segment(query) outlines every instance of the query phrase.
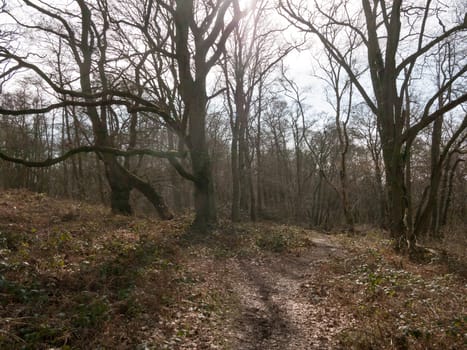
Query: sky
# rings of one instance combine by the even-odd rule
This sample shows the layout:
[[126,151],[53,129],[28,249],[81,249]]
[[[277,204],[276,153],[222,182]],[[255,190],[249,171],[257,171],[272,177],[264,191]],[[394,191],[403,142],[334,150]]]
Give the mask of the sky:
[[[316,42],[316,38],[313,38],[311,35],[307,37],[307,45],[311,47],[310,49],[304,49],[301,51],[293,51],[285,58],[285,64],[288,70],[289,77],[297,84],[305,97],[305,101],[309,108],[309,115],[318,114],[322,111],[332,114],[332,109],[327,101],[324,93],[325,85],[322,81],[313,76],[313,67],[316,67],[315,61],[316,55],[320,53],[321,48],[320,44]],[[284,24],[287,22],[282,17],[277,14],[273,14],[272,22]],[[240,0],[243,6],[248,6],[254,0]],[[292,36],[297,35],[293,29],[289,29],[287,36]],[[8,4],[15,4],[16,0],[8,0]],[[57,3],[65,0],[52,0]]]

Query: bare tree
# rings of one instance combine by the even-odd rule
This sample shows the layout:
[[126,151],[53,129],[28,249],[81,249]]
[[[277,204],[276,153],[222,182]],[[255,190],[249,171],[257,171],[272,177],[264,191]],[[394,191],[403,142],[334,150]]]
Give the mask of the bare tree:
[[250,212],[255,216],[256,209],[254,203],[254,191],[249,190],[252,186],[251,162],[251,146],[248,141],[249,127],[252,111],[258,102],[259,89],[264,86],[265,80],[277,64],[292,50],[293,46],[281,45],[281,40],[278,34],[282,29],[273,27],[266,19],[273,9],[268,7],[268,1],[261,0],[256,2],[256,9],[246,16],[235,29],[227,45],[223,65],[224,76],[226,87],[226,103],[230,120],[232,136],[231,149],[232,189],[232,202],[231,217],[233,221],[238,221],[240,217],[240,209],[246,209],[250,206]]
[[[130,8],[125,12],[131,16],[116,21],[122,28],[126,27],[142,41],[141,45],[147,49],[143,53],[139,47],[133,47],[135,57],[130,59],[148,60],[145,66],[148,83],[148,93],[164,103],[167,109],[167,114],[160,114],[167,126],[175,132],[190,152],[191,170],[187,170],[181,163],[172,158],[171,162],[180,175],[194,183],[194,202],[196,214],[193,226],[202,230],[206,229],[217,221],[212,166],[208,150],[206,127],[207,110],[209,101],[207,79],[212,69],[218,62],[228,38],[246,12],[242,11],[237,0],[212,1],[178,1],[153,1],[137,4],[120,0],[121,8]],[[126,44],[135,39],[133,35],[126,35]]]
[[[337,62],[329,51],[325,51],[325,62],[321,62],[322,57],[317,58],[317,65],[320,69],[321,75],[317,75],[326,83],[331,92],[326,91],[327,100],[334,112],[336,130],[338,138],[340,158],[339,163],[339,180],[340,182],[339,191],[346,224],[348,230],[354,231],[354,224],[349,202],[349,188],[347,170],[347,158],[349,151],[350,143],[348,129],[353,106],[353,83],[348,77],[342,65]],[[356,71],[355,66],[354,52],[359,44],[358,38],[354,32],[350,31],[346,31],[346,38],[348,42],[348,47],[342,51],[343,56],[342,59],[351,67]],[[330,28],[327,35],[331,42],[336,43],[338,39],[338,34],[335,28]]]
[[[467,125],[467,115],[458,125],[444,142],[444,146],[442,143],[444,115],[440,115],[434,122],[432,126],[431,139],[431,146],[430,183],[425,189],[417,213],[414,230],[416,235],[426,234],[430,231],[433,237],[438,237],[440,224],[439,219],[440,212],[439,207],[440,185],[445,162],[449,156],[451,149],[455,150],[459,149],[467,136],[465,132]],[[439,89],[452,78],[458,64],[466,64],[462,60],[456,57],[456,41],[448,42],[441,46],[435,56],[436,81],[436,85]],[[444,93],[438,95],[438,108],[442,109],[445,104],[450,102],[453,94],[453,85]]]
[[[51,91],[60,95],[60,102],[29,109],[12,111],[1,109],[0,114],[17,114],[47,113],[52,110],[74,105],[84,106],[92,126],[94,145],[98,148],[115,148],[108,126],[114,114],[111,105],[124,105],[131,109],[135,104],[130,100],[139,98],[125,91],[119,93],[115,88],[115,81],[109,81],[106,65],[108,61],[108,39],[109,23],[107,1],[99,1],[95,3],[77,0],[73,4],[80,15],[73,15],[66,8],[62,9],[55,6],[25,0],[21,2],[31,11],[40,17],[38,23],[27,24],[14,10],[8,13],[24,31],[32,30],[43,38],[48,46],[56,47],[62,43],[66,44],[66,55],[76,63],[78,79],[70,75],[67,85],[72,89],[65,88],[63,82],[56,79],[50,68],[34,59],[35,55],[12,51],[4,45],[0,50],[0,57],[15,64],[11,72],[27,69],[36,74]],[[173,216],[159,193],[147,183],[120,164],[112,153],[98,153],[99,158],[104,162],[106,176],[111,189],[111,205],[114,212],[126,214],[131,213],[129,195],[132,188],[137,188],[150,200],[162,218],[169,219]],[[123,99],[116,101],[112,99],[115,94],[119,94]],[[38,56],[45,47],[36,47]],[[153,109],[156,113],[162,111],[156,104]],[[46,62],[52,64],[59,64],[55,62]]]
[[383,228],[387,227],[387,202],[385,196],[383,176],[384,166],[382,163],[382,154],[380,138],[377,128],[377,122],[373,117],[371,110],[364,104],[359,104],[353,109],[356,116],[352,130],[353,134],[359,139],[363,141],[369,156],[372,162],[372,170],[369,171],[374,175],[374,178],[376,189],[375,194],[376,194],[379,217],[377,224]]
[[[440,108],[435,107],[434,101],[467,72],[467,66],[460,67],[446,83],[439,88],[425,101],[422,116],[408,128],[406,128],[404,108],[405,88],[409,82],[416,67],[422,65],[427,54],[436,49],[438,44],[450,39],[454,33],[465,30],[467,26],[466,21],[453,24],[448,30],[439,24],[436,32],[436,21],[429,21],[430,17],[438,12],[440,4],[427,0],[422,7],[414,7],[410,1],[396,0],[390,2],[362,0],[361,7],[351,7],[349,0],[330,4],[327,9],[318,5],[312,10],[289,0],[283,0],[280,5],[284,15],[289,21],[302,30],[318,37],[324,47],[345,70],[355,87],[376,117],[381,138],[386,177],[386,188],[388,195],[389,225],[398,250],[406,250],[412,253],[415,249],[415,236],[408,232],[404,219],[407,214],[407,200],[404,182],[405,152],[417,134],[446,112],[454,109],[467,101],[467,93],[464,91]],[[345,60],[341,45],[334,43],[327,34],[330,27],[348,28],[355,32],[361,42],[366,55],[372,89],[372,95],[365,87],[365,82]]]

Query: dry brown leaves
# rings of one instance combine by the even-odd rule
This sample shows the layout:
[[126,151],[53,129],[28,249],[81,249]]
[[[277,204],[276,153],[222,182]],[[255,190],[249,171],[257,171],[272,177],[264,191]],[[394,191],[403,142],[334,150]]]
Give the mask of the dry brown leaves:
[[151,219],[112,216],[102,207],[57,200],[25,191],[9,191],[0,194],[0,348],[21,349],[256,349],[462,349],[467,341],[466,282],[438,258],[419,265],[393,253],[388,242],[380,234],[369,232],[362,236],[325,235],[303,228],[266,223],[234,224],[225,221],[210,235],[198,235],[188,232],[190,217],[162,223]]

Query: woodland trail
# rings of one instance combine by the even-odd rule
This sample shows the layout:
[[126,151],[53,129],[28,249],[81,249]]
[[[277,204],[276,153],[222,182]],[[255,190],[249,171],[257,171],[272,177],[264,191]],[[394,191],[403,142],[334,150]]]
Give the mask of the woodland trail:
[[51,349],[224,350],[403,349],[463,349],[467,343],[467,289],[464,244],[449,253],[433,251],[420,263],[394,253],[393,244],[383,233],[369,230],[350,235],[338,232],[328,235],[301,227],[268,223],[222,224],[208,235],[189,231],[190,219],[159,222],[142,218],[110,215],[105,208],[54,199],[25,191],[6,191],[0,195],[0,349]]
[[241,306],[235,324],[235,331],[232,349],[256,350],[265,349],[339,349],[335,335],[343,329],[352,325],[352,318],[340,311],[339,305],[335,305],[335,298],[331,303],[328,299],[328,292],[320,281],[324,276],[318,267],[337,257],[342,257],[344,250],[333,243],[324,234],[312,238],[312,245],[299,253],[293,253],[277,255],[272,254],[256,259],[238,258],[233,260],[231,274],[228,278],[230,286],[239,297]]

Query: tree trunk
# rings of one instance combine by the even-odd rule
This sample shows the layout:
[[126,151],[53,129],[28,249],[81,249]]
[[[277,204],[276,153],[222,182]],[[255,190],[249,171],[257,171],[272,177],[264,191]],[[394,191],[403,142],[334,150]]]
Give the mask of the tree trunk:
[[[179,175],[175,169],[172,166],[170,169],[170,181],[172,186],[173,202],[173,207],[175,210],[180,212],[183,208],[182,199],[182,186],[181,179]],[[182,151],[181,143],[178,143],[178,146],[175,145],[175,136],[173,130],[167,130],[168,136],[168,145],[171,150],[175,150]]]
[[196,180],[194,182],[194,193],[195,219],[193,223],[193,228],[203,231],[207,230],[213,225],[217,224],[217,217],[214,193],[214,185],[210,158],[206,141],[205,128],[206,122],[206,109],[207,99],[205,95],[205,87],[197,85],[191,97],[190,102],[189,109],[191,116],[189,127],[190,143],[190,153],[192,164],[193,173]]
[[102,176],[101,164],[98,153],[97,155],[96,153],[95,158],[96,169],[97,175],[96,173],[99,196],[100,200],[103,205],[106,204],[106,200],[104,190],[104,186]]
[[302,219],[303,215],[303,195],[304,195],[302,187],[303,182],[302,177],[302,154],[298,140],[296,140],[295,150],[296,172],[296,190],[295,213],[295,218],[298,222]]
[[130,173],[127,174],[127,175],[132,186],[140,192],[149,200],[156,210],[160,218],[167,220],[171,220],[174,216],[169,209],[164,200],[162,196],[148,183],[144,181],[138,177]]
[[128,179],[118,170],[119,166],[116,160],[109,157],[107,159],[103,157],[104,160],[105,172],[111,191],[110,201],[112,213],[117,214],[128,215],[132,215],[132,210],[131,206],[129,202],[130,194],[130,185]]
[[346,160],[349,146],[349,142],[347,133],[346,128],[346,122],[342,128],[339,120],[337,117],[336,123],[339,136],[341,152],[340,153],[340,166],[339,175],[341,187],[340,190],[341,200],[347,229],[352,232],[354,231],[354,222],[351,211],[348,199],[348,182]]
[[[111,191],[110,199],[112,212],[117,214],[128,215],[132,215],[132,209],[130,203],[130,193],[133,187],[137,188],[154,206],[159,215],[163,219],[172,219],[173,215],[168,209],[162,197],[148,184],[131,173],[123,166],[119,164],[115,155],[109,154],[100,154],[99,158],[103,161],[106,175]],[[87,106],[87,113],[91,119],[95,145],[105,147],[112,147],[113,145],[108,133],[107,122],[107,107],[101,106],[100,114],[95,106]],[[92,92],[90,74],[84,74],[80,79],[83,92],[89,93]],[[131,137],[130,148],[134,146],[136,142],[136,134],[134,129],[130,136]],[[136,113],[132,117],[132,124],[136,128]],[[130,167],[130,163],[127,159],[125,166]]]
[[235,120],[233,123],[232,135],[231,152],[231,160],[232,182],[232,196],[231,219],[232,221],[236,222],[240,220],[240,190],[239,173],[238,150],[238,118],[235,118]]
[[197,173],[200,178],[195,183],[194,195],[195,213],[195,219],[193,223],[193,228],[205,231],[217,223],[217,217],[214,196],[214,186],[211,173],[210,164],[205,164],[203,170],[198,170]]
[[404,173],[404,165],[402,160],[400,157],[395,156],[391,162],[388,161],[386,167],[386,178],[388,195],[389,227],[391,235],[394,240],[396,250],[410,253],[414,251],[416,241],[415,236],[411,231],[407,229],[407,197],[406,189],[404,185],[405,178]]
[[[422,235],[427,235],[431,229],[432,234],[436,236],[438,224],[438,215],[439,211],[438,206],[438,201],[439,187],[441,183],[442,168],[439,163],[440,159],[440,154],[442,130],[443,119],[442,115],[433,122],[431,153],[431,168],[430,183],[427,189],[428,193],[426,200],[421,202],[420,214],[417,218],[417,221],[415,227],[415,233],[417,236]],[[443,102],[441,96],[439,99],[439,106],[442,107]]]
[[[405,165],[405,185],[407,196],[407,204],[406,225],[409,232],[416,235],[416,232],[414,232],[413,215],[412,187],[412,167],[411,154],[411,149],[410,145],[406,148]],[[410,127],[411,113],[409,94],[408,88],[406,88],[405,95],[406,100],[405,107],[405,125],[407,131]]]
[[383,172],[379,163],[379,161],[375,161],[375,178],[376,182],[378,199],[379,203],[380,219],[380,226],[385,229],[389,228],[388,227],[387,212],[387,199],[385,193],[383,182]]
[[249,193],[247,167],[246,163],[248,158],[248,146],[246,137],[247,133],[247,112],[242,108],[240,115],[239,131],[238,148],[238,163],[240,191],[240,207],[242,211],[248,211],[249,201],[248,197]]
[[447,187],[444,198],[445,198],[440,220],[442,226],[447,225],[448,219],[449,208],[452,201],[453,186],[454,182],[454,178],[457,166],[463,161],[461,158],[456,159],[452,167],[449,166],[451,156],[449,157],[448,162],[446,166],[446,177]]
[[442,167],[438,168],[439,164],[442,132],[443,115],[435,120],[433,126],[432,141],[431,164],[431,171],[432,177],[430,185],[432,189],[432,193],[431,224],[430,230],[433,236],[437,238],[439,231],[439,203],[438,199],[440,182],[441,184]]
[[255,193],[253,177],[251,165],[250,165],[248,169],[248,179],[250,194],[250,219],[253,221],[257,221],[256,202]]
[[261,216],[263,211],[263,206],[264,208],[263,201],[264,197],[263,192],[262,164],[261,143],[262,130],[261,129],[261,119],[262,103],[262,99],[261,88],[260,93],[258,105],[259,110],[257,114],[257,127],[256,142],[255,146],[256,150],[256,164],[257,168],[256,175],[256,193],[257,191],[256,200],[256,211],[257,215]]

